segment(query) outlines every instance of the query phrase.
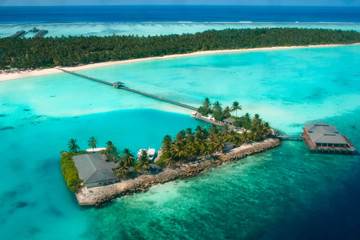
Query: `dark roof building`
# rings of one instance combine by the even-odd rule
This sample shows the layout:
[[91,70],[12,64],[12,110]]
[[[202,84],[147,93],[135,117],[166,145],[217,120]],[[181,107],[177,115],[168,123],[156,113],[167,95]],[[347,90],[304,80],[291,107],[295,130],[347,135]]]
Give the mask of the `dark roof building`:
[[324,122],[317,122],[310,124],[305,124],[305,127],[303,128],[304,132],[301,136],[302,136],[305,142],[309,148],[312,152],[337,153],[343,153],[347,154],[357,152],[353,146],[346,137],[340,134],[336,128],[332,125],[328,124]]
[[74,156],[73,160],[78,170],[80,179],[83,180],[83,184],[88,188],[94,187],[101,186],[114,183],[118,181],[118,179],[114,173],[112,169],[115,168],[115,163],[106,161],[106,156],[102,154],[96,153],[92,153],[90,154],[86,154]]
[[234,124],[235,120],[234,118],[227,118],[223,120],[224,122],[229,124],[232,125]]

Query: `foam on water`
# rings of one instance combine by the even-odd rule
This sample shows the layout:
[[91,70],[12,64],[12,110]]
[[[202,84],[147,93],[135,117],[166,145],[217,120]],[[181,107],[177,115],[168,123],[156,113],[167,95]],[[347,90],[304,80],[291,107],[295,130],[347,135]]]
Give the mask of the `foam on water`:
[[[7,37],[22,29],[27,31],[35,27],[39,29],[45,29],[50,32],[45,36],[59,37],[64,36],[109,36],[114,34],[117,35],[130,35],[149,36],[174,34],[193,33],[200,32],[211,29],[220,30],[231,28],[239,29],[246,28],[264,28],[285,27],[308,28],[340,29],[345,30],[353,30],[360,31],[360,24],[355,22],[345,22],[341,23],[327,22],[250,22],[247,21],[243,22],[143,22],[129,23],[123,22],[91,23],[49,23],[27,24],[0,24],[0,38]],[[28,33],[25,37],[31,37],[32,33]]]

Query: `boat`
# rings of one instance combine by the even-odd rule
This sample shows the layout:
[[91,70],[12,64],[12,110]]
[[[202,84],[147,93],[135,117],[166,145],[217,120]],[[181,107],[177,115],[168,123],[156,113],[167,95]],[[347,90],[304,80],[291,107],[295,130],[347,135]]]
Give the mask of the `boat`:
[[155,157],[156,157],[156,153],[155,149],[148,148],[150,149],[147,150],[147,154],[150,160],[153,161],[154,161]]
[[151,148],[147,149],[140,149],[137,154],[137,158],[140,158],[142,154],[143,151],[146,151],[148,157],[151,161],[155,161],[154,160],[156,156],[156,150]]
[[142,154],[142,151],[145,150],[147,153],[147,149],[141,149],[140,149],[137,154],[137,158],[140,158]]

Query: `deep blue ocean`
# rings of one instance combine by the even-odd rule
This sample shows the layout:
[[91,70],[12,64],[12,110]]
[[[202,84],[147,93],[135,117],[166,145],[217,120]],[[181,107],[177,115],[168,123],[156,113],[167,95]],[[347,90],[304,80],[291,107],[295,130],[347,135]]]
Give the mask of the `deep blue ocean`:
[[62,23],[85,22],[173,22],[182,21],[205,22],[236,22],[243,21],[266,22],[360,22],[360,7],[297,7],[275,6],[62,6],[60,7],[0,7],[0,23],[19,23],[23,22],[30,23]]

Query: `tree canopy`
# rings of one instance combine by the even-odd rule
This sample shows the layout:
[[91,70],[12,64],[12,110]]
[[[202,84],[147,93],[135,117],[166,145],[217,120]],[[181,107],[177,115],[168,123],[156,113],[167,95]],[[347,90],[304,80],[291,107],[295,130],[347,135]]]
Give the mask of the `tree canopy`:
[[348,44],[360,42],[360,33],[355,31],[316,29],[282,28],[260,28],[256,29],[240,29],[210,30],[199,33],[191,34],[141,37],[137,36],[114,36],[98,37],[94,36],[88,37],[33,38],[4,38],[0,39],[0,69],[7,69],[11,68],[22,69],[28,69],[45,68],[57,66],[74,66],[84,64],[158,56],[189,53],[198,51],[264,47],[283,46],[301,46],[323,44]]
[[225,147],[226,143],[231,143],[237,146],[252,141],[259,141],[265,139],[271,132],[268,123],[263,121],[258,114],[252,118],[247,114],[249,118],[248,129],[241,133],[236,132],[230,129],[228,125],[224,125],[223,127],[218,127],[213,125],[208,129],[202,126],[198,126],[193,133],[192,129],[181,130],[173,140],[169,135],[165,136],[162,143],[162,155],[156,164],[165,165],[171,165],[177,162],[185,162],[196,158],[200,156],[204,156],[212,154],[212,153],[222,151]]

